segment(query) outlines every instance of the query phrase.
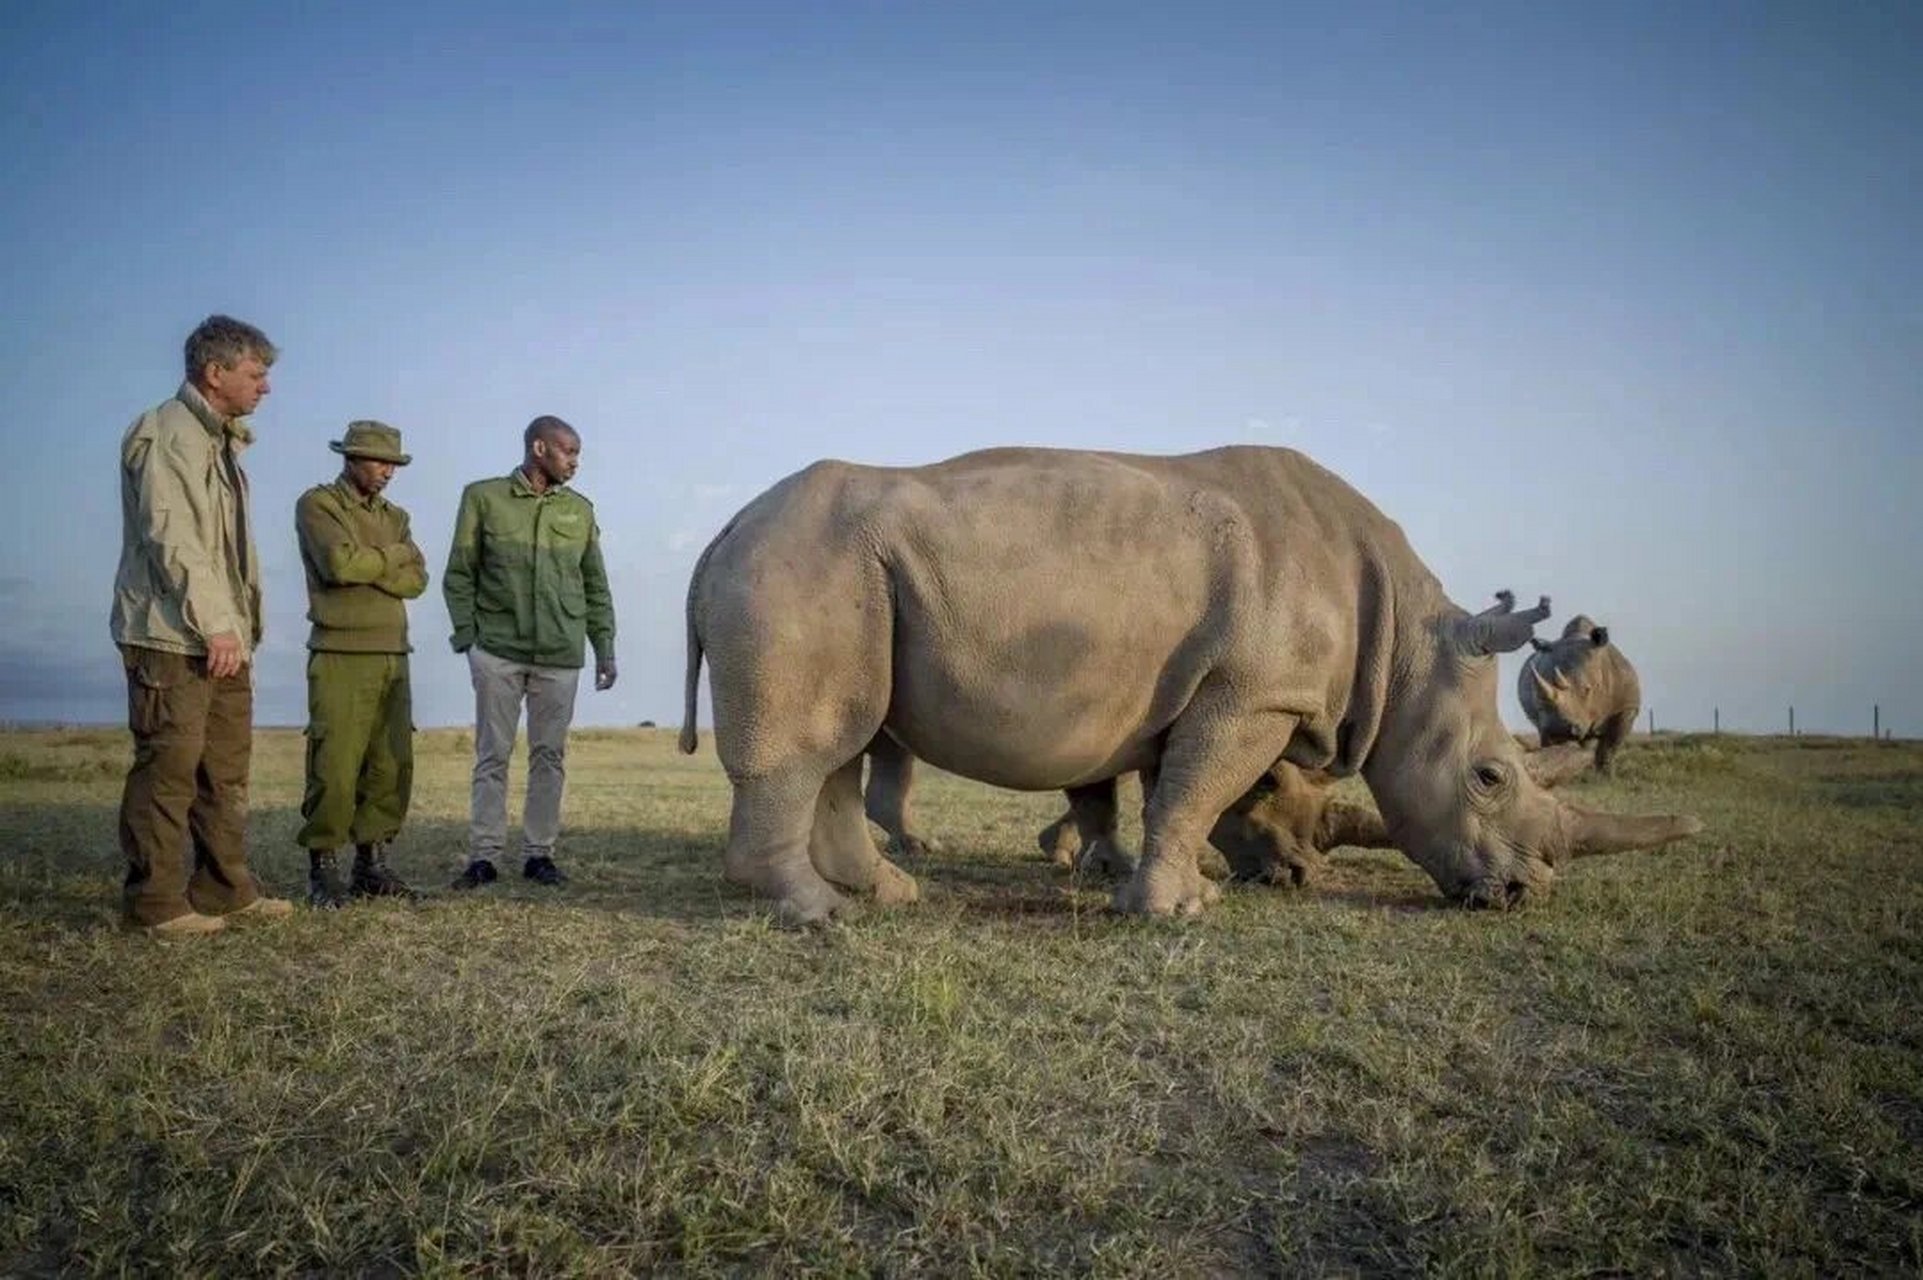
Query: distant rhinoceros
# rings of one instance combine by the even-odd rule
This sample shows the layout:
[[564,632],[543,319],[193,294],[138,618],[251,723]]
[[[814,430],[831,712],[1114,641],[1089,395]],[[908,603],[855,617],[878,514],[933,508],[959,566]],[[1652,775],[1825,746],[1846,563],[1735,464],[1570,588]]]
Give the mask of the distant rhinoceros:
[[1534,783],[1496,713],[1496,654],[1522,647],[1549,607],[1469,614],[1451,602],[1393,522],[1340,479],[1293,450],[1242,446],[1171,458],[1015,447],[902,470],[824,461],[786,478],[747,504],[703,551],[690,580],[684,751],[695,751],[694,713],[701,663],[709,661],[716,746],[734,790],[724,874],[772,899],[788,921],[821,921],[846,905],[837,885],[888,901],[914,900],[919,887],[875,849],[860,789],[863,753],[883,729],[913,755],[957,775],[1022,790],[1068,790],[1153,768],[1141,862],[1113,899],[1121,912],[1190,914],[1219,893],[1200,873],[1196,855],[1217,818],[1279,759],[1302,768],[1365,777],[1392,840],[1450,896],[1472,905],[1503,906],[1546,894],[1568,858],[1661,844],[1701,830],[1695,818],[1610,816],[1563,803]]
[[1610,640],[1609,631],[1582,614],[1569,621],[1558,641],[1530,640],[1534,648],[1518,678],[1518,695],[1524,713],[1535,726],[1545,747],[1563,743],[1595,743],[1594,763],[1599,772],[1608,774],[1613,756],[1632,728],[1640,709],[1640,686],[1634,668]]

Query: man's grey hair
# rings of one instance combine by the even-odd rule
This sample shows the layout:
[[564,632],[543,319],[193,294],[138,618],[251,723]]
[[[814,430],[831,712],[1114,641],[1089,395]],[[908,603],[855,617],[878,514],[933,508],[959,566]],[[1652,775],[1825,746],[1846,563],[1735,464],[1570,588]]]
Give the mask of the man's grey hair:
[[260,328],[226,315],[216,314],[208,317],[189,335],[184,346],[185,373],[190,380],[198,377],[208,363],[215,363],[224,369],[231,369],[249,354],[258,358],[263,365],[271,366],[278,355],[277,349]]

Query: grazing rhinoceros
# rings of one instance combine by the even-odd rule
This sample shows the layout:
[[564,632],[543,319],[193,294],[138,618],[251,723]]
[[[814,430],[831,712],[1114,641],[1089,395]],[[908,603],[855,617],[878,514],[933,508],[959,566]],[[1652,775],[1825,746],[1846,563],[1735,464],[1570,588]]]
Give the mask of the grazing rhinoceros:
[[[1253,787],[1218,817],[1207,839],[1226,859],[1231,877],[1237,881],[1304,886],[1321,870],[1324,854],[1339,847],[1394,848],[1380,816],[1369,806],[1333,796],[1334,776],[1277,761]],[[1056,865],[1107,874],[1132,873],[1137,861],[1118,839],[1118,806],[1115,783],[1075,789],[1068,810],[1041,830],[1036,842]],[[868,817],[888,835],[891,847],[914,859],[941,851],[939,842],[911,828],[910,807],[914,759],[884,733],[871,745],[864,797]],[[1579,745],[1567,744],[1542,750],[1524,750],[1523,768],[1541,787],[1555,787],[1589,765],[1588,751]],[[1144,774],[1145,795],[1154,787]]]
[[1175,457],[1010,448],[902,470],[822,461],[781,481],[739,511],[703,553],[690,580],[684,750],[692,752],[700,663],[709,661],[717,749],[734,789],[725,875],[772,899],[788,921],[820,922],[846,905],[836,885],[890,902],[914,900],[919,887],[876,850],[863,810],[862,754],[883,730],[913,755],[958,775],[1013,789],[1063,791],[1154,768],[1141,862],[1113,899],[1122,912],[1188,915],[1219,893],[1200,873],[1196,856],[1215,820],[1278,760],[1339,775],[1362,771],[1392,839],[1448,895],[1471,905],[1507,905],[1546,893],[1567,858],[1662,844],[1702,829],[1693,817],[1595,814],[1560,802],[1530,779],[1496,712],[1494,655],[1523,646],[1549,605],[1516,613],[1507,602],[1474,617],[1451,602],[1395,525],[1342,480],[1290,449],[1237,447]]
[[1610,640],[1608,630],[1580,614],[1567,623],[1560,639],[1550,642],[1531,639],[1534,650],[1519,674],[1518,695],[1523,711],[1538,730],[1543,745],[1595,742],[1595,768],[1608,774],[1612,758],[1632,728],[1640,708],[1640,685],[1633,667]]

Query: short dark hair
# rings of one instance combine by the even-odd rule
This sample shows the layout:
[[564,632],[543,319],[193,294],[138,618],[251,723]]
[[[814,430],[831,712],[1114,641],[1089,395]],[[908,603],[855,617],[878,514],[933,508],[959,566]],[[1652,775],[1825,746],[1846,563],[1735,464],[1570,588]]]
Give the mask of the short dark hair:
[[199,376],[207,364],[214,363],[225,369],[231,369],[250,353],[264,365],[272,366],[279,352],[262,330],[243,321],[221,314],[213,314],[202,321],[187,338],[184,347],[185,373],[190,380]]
[[569,435],[579,438],[579,433],[568,423],[559,417],[551,415],[542,415],[535,418],[529,423],[524,432],[524,447],[529,448],[538,440],[551,440],[563,434]]

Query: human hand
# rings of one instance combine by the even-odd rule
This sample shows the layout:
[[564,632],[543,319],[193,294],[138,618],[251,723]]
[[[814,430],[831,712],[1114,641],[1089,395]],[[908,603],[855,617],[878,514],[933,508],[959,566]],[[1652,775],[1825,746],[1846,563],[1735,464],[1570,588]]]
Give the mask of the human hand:
[[239,673],[246,661],[239,636],[230,630],[207,638],[207,674],[214,679],[227,679]]
[[617,671],[615,658],[608,657],[599,660],[596,665],[595,682],[595,690],[604,691],[613,687],[617,679]]

